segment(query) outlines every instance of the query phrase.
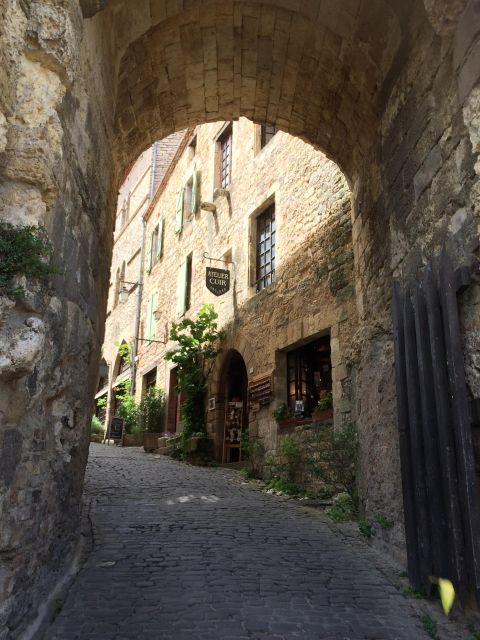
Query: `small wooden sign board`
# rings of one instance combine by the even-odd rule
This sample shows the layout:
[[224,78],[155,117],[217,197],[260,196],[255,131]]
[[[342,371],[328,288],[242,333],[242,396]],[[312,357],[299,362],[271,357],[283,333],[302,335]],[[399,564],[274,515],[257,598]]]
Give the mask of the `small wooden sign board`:
[[249,393],[249,405],[251,409],[254,407],[259,407],[269,405],[273,398],[273,371],[271,371],[254,377],[249,383],[248,389]]

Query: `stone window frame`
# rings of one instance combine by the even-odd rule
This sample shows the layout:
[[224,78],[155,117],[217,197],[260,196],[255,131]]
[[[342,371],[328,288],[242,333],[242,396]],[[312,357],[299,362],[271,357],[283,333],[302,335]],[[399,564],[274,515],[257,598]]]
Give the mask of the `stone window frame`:
[[[249,217],[249,236],[248,249],[249,253],[248,258],[248,281],[252,296],[261,292],[257,290],[257,219],[269,209],[272,205],[275,206],[275,216],[277,221],[277,200],[275,192],[274,192],[262,201],[261,205],[254,210]],[[276,225],[276,234],[278,237],[278,225]]]
[[[229,121],[224,123],[214,138],[214,153],[215,157],[214,162],[214,187],[220,189],[229,189],[232,183],[233,177],[233,121]],[[226,138],[231,138],[230,147],[229,180],[227,183],[222,182],[222,144]]]

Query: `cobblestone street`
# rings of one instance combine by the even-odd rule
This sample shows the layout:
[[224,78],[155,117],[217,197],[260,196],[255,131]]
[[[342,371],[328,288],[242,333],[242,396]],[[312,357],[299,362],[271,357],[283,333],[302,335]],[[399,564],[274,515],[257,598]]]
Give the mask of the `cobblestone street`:
[[293,503],[284,502],[226,478],[224,469],[193,468],[168,459],[148,456],[139,450],[91,445],[85,496],[90,500],[94,539],[92,552],[68,593],[67,599],[51,628],[45,632],[45,640],[205,640],[382,639],[427,639],[410,605],[370,564],[360,557],[321,520]]

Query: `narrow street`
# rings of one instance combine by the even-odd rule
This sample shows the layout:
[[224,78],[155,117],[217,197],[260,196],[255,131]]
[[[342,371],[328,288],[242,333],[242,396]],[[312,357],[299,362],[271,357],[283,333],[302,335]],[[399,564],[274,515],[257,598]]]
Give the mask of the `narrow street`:
[[91,502],[93,548],[53,625],[45,632],[44,640],[241,640],[346,639],[419,640],[426,638],[408,601],[393,588],[364,558],[358,557],[348,545],[333,534],[326,524],[300,507],[226,479],[224,470],[191,467],[166,458],[150,457],[137,449],[121,449],[92,444],[86,482],[86,498]]

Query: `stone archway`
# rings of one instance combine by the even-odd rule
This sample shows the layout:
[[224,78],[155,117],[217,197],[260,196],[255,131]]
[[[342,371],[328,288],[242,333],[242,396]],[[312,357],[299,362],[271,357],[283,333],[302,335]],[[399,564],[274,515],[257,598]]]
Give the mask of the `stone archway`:
[[[283,128],[324,150],[344,171],[351,185],[357,300],[362,324],[351,363],[355,370],[358,421],[362,440],[362,494],[372,514],[393,503],[397,519],[402,519],[399,492],[390,300],[392,275],[413,276],[417,265],[434,254],[444,242],[453,242],[458,263],[476,249],[479,200],[478,136],[467,118],[478,103],[478,33],[473,28],[477,1],[424,0],[392,0],[297,3],[295,11],[288,0],[167,1],[75,0],[63,3],[10,0],[0,11],[0,161],[2,217],[13,222],[41,223],[48,231],[56,260],[66,268],[62,276],[54,276],[49,292],[30,286],[27,298],[16,304],[0,299],[1,342],[7,346],[0,362],[1,499],[9,508],[3,524],[1,598],[5,604],[0,625],[17,633],[28,622],[51,579],[50,567],[60,565],[76,544],[83,476],[87,453],[89,410],[94,393],[106,304],[116,189],[127,166],[153,141],[188,125],[242,115]],[[31,466],[42,480],[40,493],[31,491]],[[21,596],[26,580],[24,557],[29,554],[29,597]]]

